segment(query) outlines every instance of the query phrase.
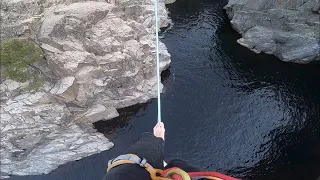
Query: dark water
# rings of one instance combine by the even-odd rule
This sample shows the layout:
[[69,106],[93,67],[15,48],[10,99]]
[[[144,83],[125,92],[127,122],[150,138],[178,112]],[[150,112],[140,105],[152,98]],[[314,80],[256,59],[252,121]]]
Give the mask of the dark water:
[[[179,1],[168,6],[174,25],[164,36],[163,41],[167,46],[172,57],[172,64],[170,70],[162,74],[166,92],[162,95],[163,113],[163,120],[166,126],[166,158],[183,158],[205,169],[225,173],[250,180],[316,180],[320,173],[320,64],[299,65],[281,62],[272,56],[255,54],[235,42],[240,37],[231,27],[222,8],[226,4],[226,0],[222,1],[177,0]],[[36,176],[14,177],[9,179],[14,180],[98,180],[103,177],[108,159],[121,153],[132,143],[137,139],[140,133],[151,130],[156,121],[156,101],[152,100],[149,103],[121,110],[121,116],[111,121],[95,123],[95,126],[115,143],[115,147],[111,150],[63,165],[48,175]]]

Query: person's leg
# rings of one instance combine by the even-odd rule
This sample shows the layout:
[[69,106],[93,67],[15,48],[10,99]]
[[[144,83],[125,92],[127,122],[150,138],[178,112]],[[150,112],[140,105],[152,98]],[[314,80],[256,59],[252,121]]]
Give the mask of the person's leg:
[[149,164],[155,168],[159,169],[163,169],[164,168],[163,164],[164,156],[164,135],[165,131],[163,123],[158,123],[154,128],[154,132],[153,134],[149,133],[144,133],[141,135],[139,140],[137,141],[126,150],[124,154],[134,154],[142,158],[145,158]]
[[[154,134],[148,133],[143,133],[138,141],[137,141],[126,150],[124,154],[134,154],[142,158],[145,158],[149,164],[153,166],[154,168],[163,169],[164,151],[164,135],[165,131],[163,123],[158,123],[154,128]],[[143,180],[151,180],[149,173],[143,168],[137,165],[133,164],[124,164],[111,169],[107,174],[104,179],[105,180],[138,180],[136,179]]]

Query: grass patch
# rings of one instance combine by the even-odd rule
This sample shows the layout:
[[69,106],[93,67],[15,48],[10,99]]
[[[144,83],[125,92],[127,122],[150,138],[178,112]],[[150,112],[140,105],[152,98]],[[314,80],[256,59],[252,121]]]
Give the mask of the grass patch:
[[0,51],[1,76],[23,83],[29,81],[29,85],[28,90],[31,91],[38,91],[43,85],[43,81],[41,77],[41,73],[35,68],[34,64],[40,61],[43,57],[43,53],[40,47],[36,44],[30,41],[24,40],[12,39],[6,41],[1,44]]

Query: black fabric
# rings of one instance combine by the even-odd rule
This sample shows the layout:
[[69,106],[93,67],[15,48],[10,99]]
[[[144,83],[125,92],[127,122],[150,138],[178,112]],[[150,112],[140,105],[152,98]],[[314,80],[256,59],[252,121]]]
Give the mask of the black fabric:
[[[155,137],[152,133],[143,133],[138,141],[137,141],[126,150],[124,154],[135,154],[146,159],[149,164],[155,168],[160,169],[164,168],[163,162],[164,158],[164,141],[160,138]],[[126,165],[121,165],[111,169],[104,178],[104,180],[151,180],[149,173],[143,168],[137,165],[133,164],[124,164]]]
[[[193,172],[200,171],[200,169],[194,166],[189,164],[185,161],[179,159],[175,159],[169,162],[167,166],[164,168],[163,162],[164,160],[164,141],[160,138],[155,137],[152,133],[143,133],[138,141],[137,141],[126,150],[123,154],[135,154],[146,159],[148,163],[152,166],[157,169],[166,169],[173,167],[178,167],[182,169],[187,172]],[[145,169],[135,164],[125,164],[113,168],[108,172],[104,178],[104,180],[151,180],[150,175]]]

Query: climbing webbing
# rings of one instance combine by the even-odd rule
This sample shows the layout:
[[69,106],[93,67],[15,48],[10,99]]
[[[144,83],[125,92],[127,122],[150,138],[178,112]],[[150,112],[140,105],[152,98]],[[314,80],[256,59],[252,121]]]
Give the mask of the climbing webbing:
[[158,122],[161,122],[161,108],[160,91],[160,85],[161,81],[160,74],[160,68],[159,51],[159,37],[158,32],[159,28],[158,17],[158,0],[154,0],[154,4],[155,18],[155,22],[156,40],[156,60],[157,68],[156,66],[157,76],[157,93],[158,115]]
[[124,154],[126,155],[121,155],[116,158],[109,161],[108,164],[107,173],[111,169],[118,166],[125,164],[134,164],[138,165],[142,168],[149,172],[151,180],[187,180],[203,178],[213,180],[241,180],[236,178],[235,178],[222,174],[215,172],[186,172],[183,170],[179,168],[175,167],[168,169],[164,170],[158,169],[153,168],[148,162],[147,164],[147,160],[138,156],[134,154]]

